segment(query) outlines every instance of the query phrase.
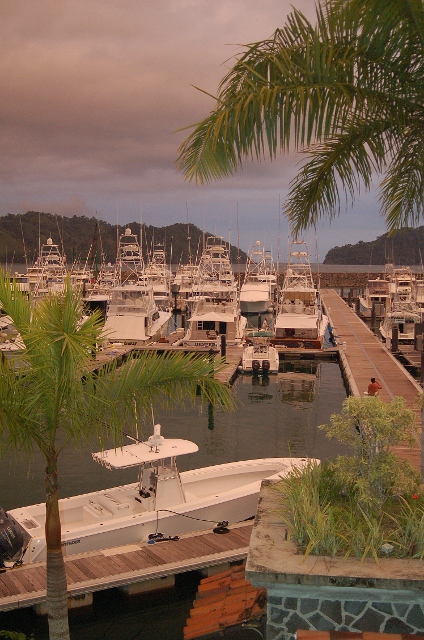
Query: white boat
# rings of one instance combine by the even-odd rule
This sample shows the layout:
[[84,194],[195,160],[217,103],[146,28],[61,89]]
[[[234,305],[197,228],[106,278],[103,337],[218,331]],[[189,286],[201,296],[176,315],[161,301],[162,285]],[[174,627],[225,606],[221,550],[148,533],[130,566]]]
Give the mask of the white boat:
[[383,317],[390,307],[391,296],[390,295],[390,284],[388,280],[379,278],[369,279],[364,290],[363,294],[359,296],[359,310],[361,315],[365,318],[371,318],[374,308],[375,317]]
[[[264,478],[284,476],[295,467],[302,467],[307,461],[302,458],[269,458],[222,464],[179,473],[176,461],[176,456],[196,452],[199,446],[189,440],[167,439],[160,435],[160,425],[155,425],[154,434],[146,441],[92,454],[94,460],[109,469],[139,468],[138,481],[134,483],[63,499],[59,503],[62,531],[62,543],[64,554],[69,555],[137,543],[144,541],[177,536],[191,531],[221,527],[248,519],[255,515],[261,482]],[[37,504],[1,513],[11,536],[0,535],[0,564],[12,565],[18,562],[29,563],[46,560],[45,521],[45,504]]]
[[390,294],[392,303],[409,304],[414,302],[414,295],[416,278],[410,267],[390,267],[386,266],[386,271],[388,275]]
[[240,307],[242,313],[265,313],[273,310],[274,300],[277,283],[277,278],[274,264],[270,252],[266,252],[259,241],[258,240],[250,254],[246,267],[246,272],[245,279],[240,290]]
[[392,309],[387,312],[380,325],[379,330],[383,341],[387,344],[392,338],[393,332],[393,328],[397,326],[398,332],[398,343],[413,344],[415,336],[415,324],[421,322],[421,314],[419,308],[412,304],[398,304],[394,303]]
[[279,299],[278,309],[274,325],[275,338],[271,339],[271,344],[287,348],[315,349],[320,350],[324,348],[324,337],[329,324],[328,316],[323,312],[320,293],[313,280],[307,247],[305,241],[293,241],[292,247]]
[[172,305],[172,298],[171,285],[173,278],[172,270],[167,266],[165,250],[163,245],[158,244],[154,246],[151,258],[145,269],[145,276],[148,282],[153,289],[154,298],[159,308],[165,310],[169,309]]
[[59,245],[54,243],[50,236],[45,243],[41,246],[38,257],[33,266],[28,267],[26,275],[26,289],[30,294],[34,301],[49,293],[61,293],[64,291],[66,275],[67,276],[66,257],[60,249]]
[[175,276],[173,284],[171,286],[171,290],[176,299],[176,306],[182,311],[186,311],[188,307],[187,302],[192,296],[192,291],[194,283],[198,281],[198,273],[199,267],[196,263],[189,262],[189,263],[180,265],[180,266]]
[[83,297],[84,303],[89,310],[92,311],[99,309],[105,318],[113,289],[119,285],[117,266],[110,263],[102,263],[100,270],[95,281]]
[[185,335],[182,341],[183,346],[191,347],[220,348],[220,344],[221,336],[225,336],[226,344],[229,346],[241,345],[243,343],[247,320],[241,313],[237,300],[228,295],[228,297],[221,295],[221,297],[203,297],[198,300],[191,316],[188,321],[188,327]]
[[279,355],[277,349],[269,344],[259,341],[260,342],[246,343],[243,350],[242,363],[241,368],[244,373],[261,373],[265,375],[272,373],[278,373],[279,367]]
[[200,299],[204,298],[212,298],[228,300],[238,300],[238,295],[237,284],[232,269],[228,244],[223,238],[216,236],[211,236],[206,239],[206,245],[203,250],[199,263],[196,278],[193,283],[191,296],[187,299],[187,303],[190,314]]
[[168,311],[163,311],[159,309],[154,299],[152,289],[140,283],[128,284],[116,286],[112,291],[106,315],[104,331],[109,341],[138,346],[152,342],[167,334],[172,313]]
[[145,276],[144,264],[137,236],[131,233],[131,229],[127,228],[119,240],[117,262],[118,283],[110,291],[110,301],[107,308],[104,330],[109,340],[134,345],[142,345],[156,340],[167,333],[172,314],[170,310],[164,311],[159,308],[154,298],[153,288]]
[[420,323],[422,318],[421,310],[416,301],[416,279],[410,267],[391,267],[388,271],[391,300],[391,304],[380,324],[379,330],[382,339],[388,344],[392,338],[394,328],[397,327],[398,331],[398,343],[413,344],[415,336],[415,324]]

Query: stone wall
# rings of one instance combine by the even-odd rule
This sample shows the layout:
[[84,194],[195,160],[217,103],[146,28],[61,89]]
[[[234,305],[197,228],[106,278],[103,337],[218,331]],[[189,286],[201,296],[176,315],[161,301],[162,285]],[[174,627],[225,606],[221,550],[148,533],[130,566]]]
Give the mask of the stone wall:
[[258,503],[257,513],[250,543],[246,569],[246,578],[256,587],[266,588],[268,597],[266,640],[294,640],[297,629],[318,631],[377,632],[404,634],[424,634],[424,562],[412,559],[382,558],[378,564],[371,558],[364,559],[339,557],[333,558],[298,554],[295,545],[289,539],[287,528],[279,514],[281,508],[279,493],[272,488],[275,481],[263,481]]
[[295,633],[299,629],[326,631],[339,631],[360,632],[367,631],[384,633],[417,634],[424,632],[424,593],[413,591],[395,591],[365,588],[318,587],[305,589],[302,585],[282,585],[277,588],[269,586],[268,592],[266,640],[295,640]]

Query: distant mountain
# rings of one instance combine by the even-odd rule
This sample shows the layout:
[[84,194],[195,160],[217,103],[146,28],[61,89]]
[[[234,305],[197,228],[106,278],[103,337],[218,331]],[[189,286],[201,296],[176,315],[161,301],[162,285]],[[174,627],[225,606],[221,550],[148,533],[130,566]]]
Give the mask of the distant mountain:
[[399,265],[416,265],[421,264],[424,260],[424,226],[417,228],[402,228],[393,235],[385,234],[370,242],[366,242],[360,241],[354,245],[348,244],[341,247],[337,246],[328,251],[324,260],[324,264],[335,264],[382,265],[387,263],[391,263]]
[[[130,227],[133,233],[140,235],[140,222],[134,222],[116,227],[106,222],[83,216],[68,217],[30,211],[22,215],[8,214],[0,218],[0,263],[9,265],[24,263],[31,265],[38,256],[39,243],[44,244],[50,236],[55,244],[60,245],[66,255],[68,264],[78,261],[84,263],[88,256],[90,262],[99,263],[103,254],[106,262],[112,262],[116,259],[117,235],[124,233],[126,227]],[[189,244],[193,259],[202,252],[204,235],[208,237],[214,234],[205,233],[193,224],[177,223],[163,227],[158,227],[142,225],[143,251],[144,258],[151,252],[153,244],[163,244],[168,260],[175,264],[188,262]],[[243,265],[246,261],[247,254],[231,245],[231,258],[234,264],[239,260]]]

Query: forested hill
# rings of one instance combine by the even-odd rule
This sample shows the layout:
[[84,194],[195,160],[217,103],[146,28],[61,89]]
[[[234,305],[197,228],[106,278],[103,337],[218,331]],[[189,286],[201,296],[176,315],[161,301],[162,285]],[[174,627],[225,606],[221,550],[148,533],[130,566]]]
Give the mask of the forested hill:
[[361,241],[354,245],[348,244],[341,247],[337,246],[328,251],[324,260],[324,264],[343,264],[372,265],[383,265],[387,263],[391,263],[401,265],[416,265],[421,264],[424,260],[424,226],[417,228],[404,228],[392,235],[385,234],[370,242],[363,242]]
[[[49,237],[64,250],[68,264],[78,261],[85,262],[88,256],[90,261],[100,263],[102,253],[106,262],[112,262],[116,259],[117,243],[117,234],[123,234],[126,227],[130,227],[133,233],[140,237],[140,222],[134,222],[118,227],[97,219],[80,216],[68,217],[30,211],[21,215],[9,214],[0,218],[0,263],[9,265],[22,263],[31,265],[38,256],[39,242],[44,245]],[[189,244],[193,259],[200,255],[203,245],[203,231],[194,225],[185,223],[178,223],[163,227],[158,227],[142,225],[143,251],[144,258],[151,250],[153,244],[164,244],[167,258],[175,264],[188,262]],[[231,250],[231,258],[234,264],[239,260],[242,264],[246,262],[247,255],[232,245]],[[206,238],[213,234],[205,233]]]

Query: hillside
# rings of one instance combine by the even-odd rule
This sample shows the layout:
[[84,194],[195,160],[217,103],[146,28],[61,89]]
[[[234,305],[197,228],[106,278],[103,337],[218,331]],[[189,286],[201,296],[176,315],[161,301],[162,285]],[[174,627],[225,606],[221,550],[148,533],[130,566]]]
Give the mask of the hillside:
[[337,246],[328,251],[323,262],[324,264],[367,265],[383,265],[386,263],[392,263],[400,265],[417,265],[422,264],[424,257],[424,226],[417,228],[404,228],[392,235],[385,234],[370,242],[365,242],[361,241],[353,245],[347,244],[341,247]]
[[[133,233],[140,234],[140,222],[134,222],[118,227],[97,219],[80,216],[67,217],[30,211],[22,215],[9,214],[0,218],[0,262],[9,265],[25,263],[31,265],[38,256],[40,240],[42,245],[50,235],[54,243],[62,246],[68,263],[78,261],[83,262],[89,257],[90,262],[100,263],[102,254],[106,262],[112,262],[116,259],[117,233],[122,234],[126,227],[130,227]],[[163,227],[158,227],[142,225],[143,249],[143,256],[146,257],[153,244],[164,244],[168,260],[175,264],[187,262],[189,249],[188,230],[190,234],[190,247],[193,259],[201,252],[204,232],[192,224],[177,223]],[[239,259],[242,264],[246,262],[247,255],[232,245],[231,250],[231,259],[235,264]],[[213,234],[205,233],[206,237]]]

